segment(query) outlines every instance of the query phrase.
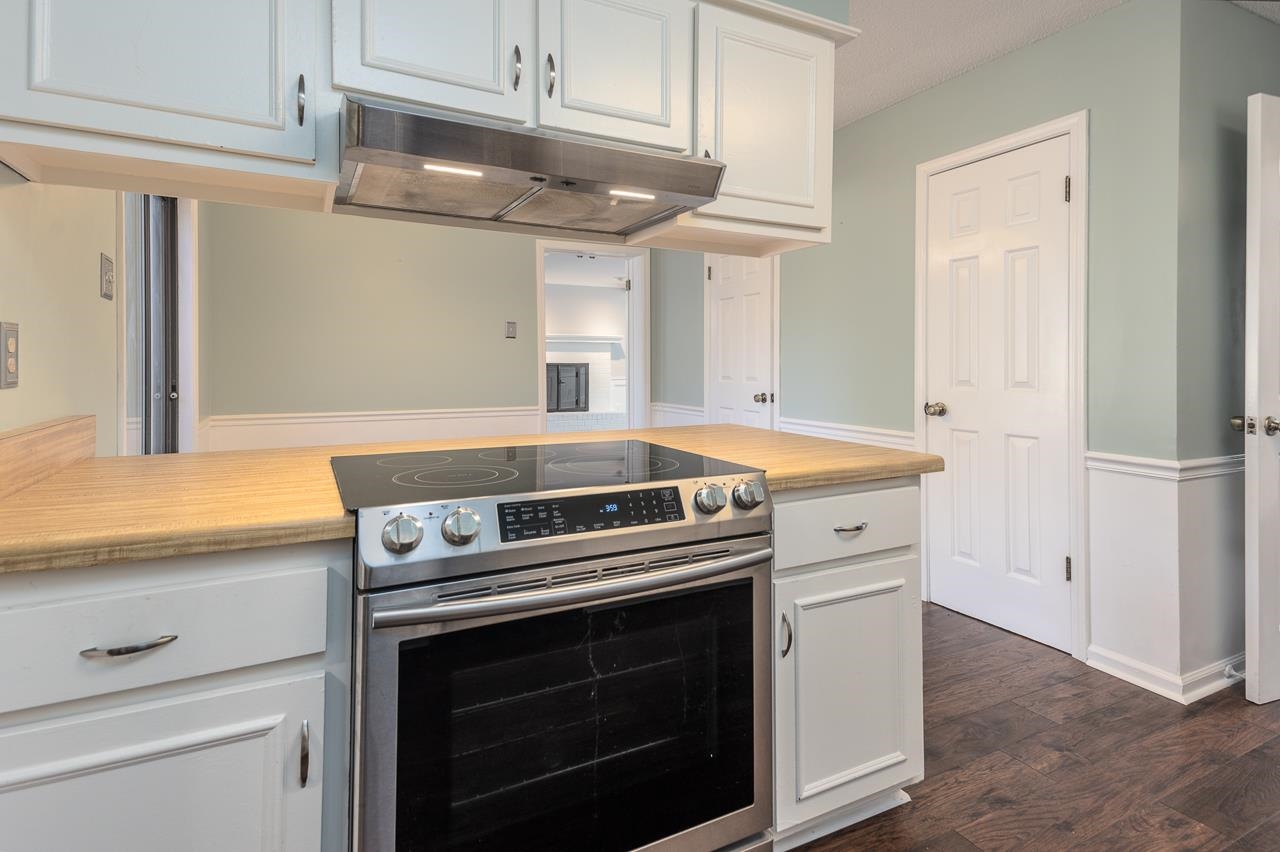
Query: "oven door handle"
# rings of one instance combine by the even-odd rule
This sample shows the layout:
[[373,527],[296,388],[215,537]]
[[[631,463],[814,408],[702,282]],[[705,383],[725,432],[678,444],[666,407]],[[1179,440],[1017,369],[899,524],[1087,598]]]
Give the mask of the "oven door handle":
[[678,569],[665,570],[627,579],[599,582],[583,586],[494,596],[478,600],[420,606],[375,609],[371,615],[371,625],[374,630],[509,614],[591,602],[639,592],[668,588],[703,579],[713,577],[768,562],[773,558],[773,548],[766,547],[760,549]]

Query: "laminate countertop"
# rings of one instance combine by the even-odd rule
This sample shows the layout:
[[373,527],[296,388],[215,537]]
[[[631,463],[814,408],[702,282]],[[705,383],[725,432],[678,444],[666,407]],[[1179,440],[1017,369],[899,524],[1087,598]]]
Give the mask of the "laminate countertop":
[[764,469],[772,492],[916,475],[943,470],[943,460],[938,456],[744,427],[708,425],[605,432],[551,434],[135,457],[84,458],[0,501],[0,573],[54,569],[354,537],[354,516],[344,511],[330,466],[331,456],[634,438]]

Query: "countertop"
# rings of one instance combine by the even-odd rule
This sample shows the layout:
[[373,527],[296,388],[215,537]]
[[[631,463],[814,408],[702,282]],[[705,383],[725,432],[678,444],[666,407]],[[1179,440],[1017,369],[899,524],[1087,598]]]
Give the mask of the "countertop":
[[73,567],[248,548],[350,538],[354,536],[354,518],[342,506],[330,466],[331,456],[635,438],[764,469],[772,492],[922,474],[942,470],[943,460],[938,456],[744,427],[708,425],[605,432],[532,435],[121,458],[88,458],[74,462],[53,475],[0,500],[0,573]]

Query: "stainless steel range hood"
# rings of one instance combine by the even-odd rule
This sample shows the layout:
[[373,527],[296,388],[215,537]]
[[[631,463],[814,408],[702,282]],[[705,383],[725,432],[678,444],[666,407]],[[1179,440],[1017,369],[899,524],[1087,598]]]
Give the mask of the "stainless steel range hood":
[[620,238],[716,199],[725,165],[709,158],[683,157],[573,139],[481,121],[465,121],[349,96],[344,100],[341,133],[341,170],[334,211],[392,218],[481,225],[530,232],[568,232]]

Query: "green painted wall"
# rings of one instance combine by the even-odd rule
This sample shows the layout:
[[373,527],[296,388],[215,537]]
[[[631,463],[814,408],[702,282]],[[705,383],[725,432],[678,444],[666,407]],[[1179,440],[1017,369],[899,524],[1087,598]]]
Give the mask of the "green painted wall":
[[[535,247],[531,237],[356,217],[203,203],[200,207],[201,300],[204,307],[201,344],[203,362],[202,409],[203,415],[450,408],[533,405],[537,402]],[[518,339],[503,338],[507,319],[519,322]]]
[[1230,4],[1204,0],[1185,0],[1182,7],[1182,41],[1179,197],[1178,288],[1178,458],[1189,459],[1243,452],[1243,437],[1227,428],[1226,417],[1243,411],[1244,240],[1245,236],[1247,96],[1257,92],[1280,94],[1280,27]]
[[833,238],[831,245],[788,254],[782,259],[782,409],[785,416],[898,429],[913,427],[914,173],[918,163],[1082,109],[1090,109],[1089,396],[1091,449],[1171,459],[1177,454],[1177,283],[1179,76],[1180,10],[1168,0],[1132,1],[989,63],[844,128],[836,133]]
[[651,255],[650,288],[651,316],[651,399],[655,402],[703,406],[703,254],[682,251],[652,250]]
[[850,23],[850,0],[776,0],[779,4],[817,15],[844,24]]

